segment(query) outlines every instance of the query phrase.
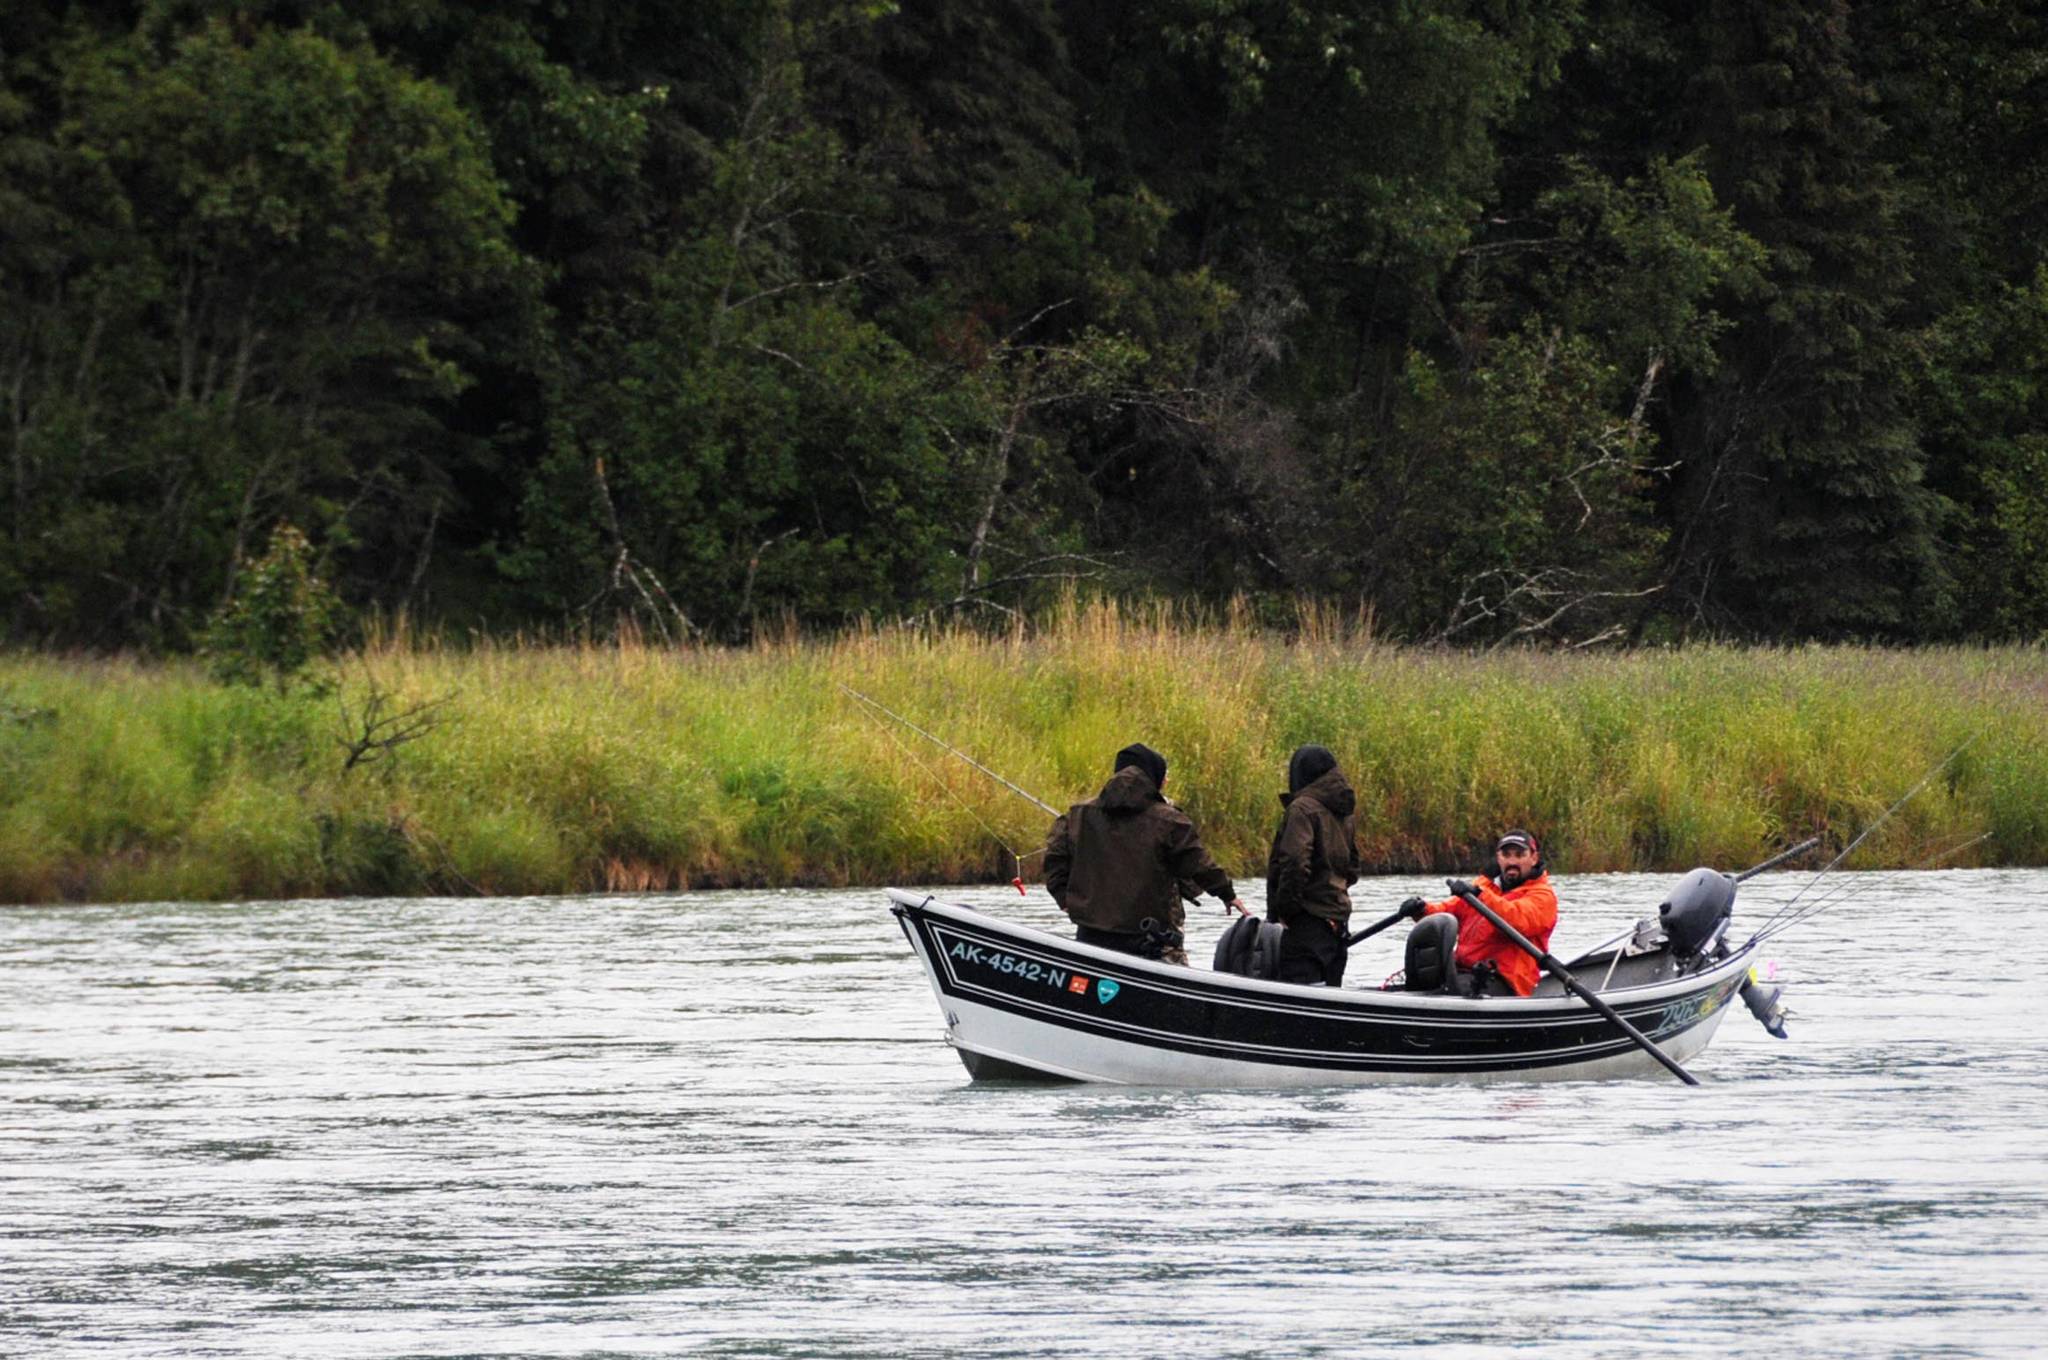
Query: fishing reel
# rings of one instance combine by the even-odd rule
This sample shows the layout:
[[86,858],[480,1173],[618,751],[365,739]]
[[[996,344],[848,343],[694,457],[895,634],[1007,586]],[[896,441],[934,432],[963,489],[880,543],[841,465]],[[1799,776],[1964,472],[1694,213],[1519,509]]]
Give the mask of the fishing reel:
[[1139,952],[1141,957],[1156,960],[1164,959],[1170,953],[1184,948],[1185,938],[1183,932],[1155,918],[1147,917],[1140,924],[1141,943]]

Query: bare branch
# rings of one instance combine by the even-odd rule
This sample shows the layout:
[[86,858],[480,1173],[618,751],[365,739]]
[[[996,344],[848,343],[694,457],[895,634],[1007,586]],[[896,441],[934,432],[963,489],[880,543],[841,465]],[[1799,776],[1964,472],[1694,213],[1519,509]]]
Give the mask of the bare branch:
[[802,372],[809,373],[811,370],[799,360],[783,351],[757,342],[750,342],[749,348],[760,354],[782,360]]
[[683,636],[688,636],[698,631],[697,627],[672,599],[656,574],[634,558],[624,537],[606,474],[603,457],[592,461],[594,482],[599,494],[599,503],[615,549],[610,584],[611,591],[619,591],[623,585],[630,585],[647,608],[665,643],[672,644],[676,639],[671,634],[664,612],[673,617]]
[[390,758],[402,746],[423,737],[441,724],[441,712],[453,698],[445,695],[394,713],[390,694],[372,678],[367,694],[360,707],[352,709],[345,697],[337,694],[342,730],[336,741],[347,754],[342,769],[343,773]]
[[[1487,650],[1496,651],[1520,639],[1551,632],[1567,615],[1598,603],[1645,598],[1667,588],[1664,581],[1639,589],[1601,589],[1576,570],[1555,567],[1526,572],[1495,568],[1467,579],[1445,625],[1430,641],[1448,646],[1457,636],[1492,620],[1512,625]],[[1572,649],[1592,646],[1625,630],[1613,624],[1586,638],[1560,641]]]
[[876,271],[876,267],[868,267],[848,273],[837,278],[824,280],[797,280],[763,289],[731,303],[725,308],[728,312],[737,311],[752,304],[796,291],[831,291],[872,276]]
[[759,542],[750,555],[746,569],[743,588],[736,617],[743,620],[748,617],[751,607],[751,599],[761,558],[771,547],[800,532],[799,528],[793,527]]

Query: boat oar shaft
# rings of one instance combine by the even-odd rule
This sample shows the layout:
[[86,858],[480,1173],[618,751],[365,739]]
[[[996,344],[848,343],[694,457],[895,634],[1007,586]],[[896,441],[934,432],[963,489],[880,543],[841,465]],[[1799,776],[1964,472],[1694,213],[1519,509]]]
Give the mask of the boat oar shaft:
[[1476,892],[1461,893],[1464,901],[1492,924],[1495,929],[1535,959],[1567,988],[1622,1031],[1635,1043],[1688,1085],[1699,1085],[1697,1079],[1655,1045],[1653,1041],[1591,991],[1578,982],[1562,963],[1529,940],[1481,900]]
[[1403,918],[1404,913],[1398,910],[1385,918],[1345,937],[1344,943],[1347,948],[1389,928]]
[[1823,838],[1819,836],[1814,836],[1769,858],[1758,864],[1733,876],[1733,881],[1740,883],[1803,854],[1819,845]]

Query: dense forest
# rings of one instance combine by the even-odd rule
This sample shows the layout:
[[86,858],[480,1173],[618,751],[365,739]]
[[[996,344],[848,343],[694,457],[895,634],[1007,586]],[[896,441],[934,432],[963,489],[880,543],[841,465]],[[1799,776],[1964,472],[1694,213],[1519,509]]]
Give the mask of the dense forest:
[[344,605],[490,632],[540,629],[742,641],[763,621],[1000,620],[1071,588],[1285,608],[1306,597],[1368,612],[1382,636],[1457,644],[1725,639],[2034,639],[2048,632],[2048,21],[2036,3],[1808,0],[767,0],[110,4],[12,0],[0,13],[0,606],[12,645],[181,650],[196,645],[276,541],[304,545]]

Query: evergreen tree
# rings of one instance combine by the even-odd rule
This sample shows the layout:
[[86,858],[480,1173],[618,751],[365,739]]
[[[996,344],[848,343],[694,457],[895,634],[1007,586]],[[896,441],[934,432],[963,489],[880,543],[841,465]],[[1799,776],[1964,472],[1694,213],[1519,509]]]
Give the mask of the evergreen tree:
[[1695,15],[1699,71],[1688,90],[1686,134],[1697,142],[1717,188],[1767,254],[1761,287],[1722,342],[1723,362],[1713,374],[1688,384],[1674,416],[1673,452],[1683,463],[1675,533],[1679,595],[1694,618],[1710,627],[1789,637],[1910,637],[1944,613],[1950,586],[1935,547],[1941,502],[1925,485],[1921,436],[1905,398],[1909,351],[1901,327],[1914,278],[1895,168],[1886,158],[1872,91],[1857,67],[1859,37],[1843,0],[1811,0],[1790,4],[1716,0]]

